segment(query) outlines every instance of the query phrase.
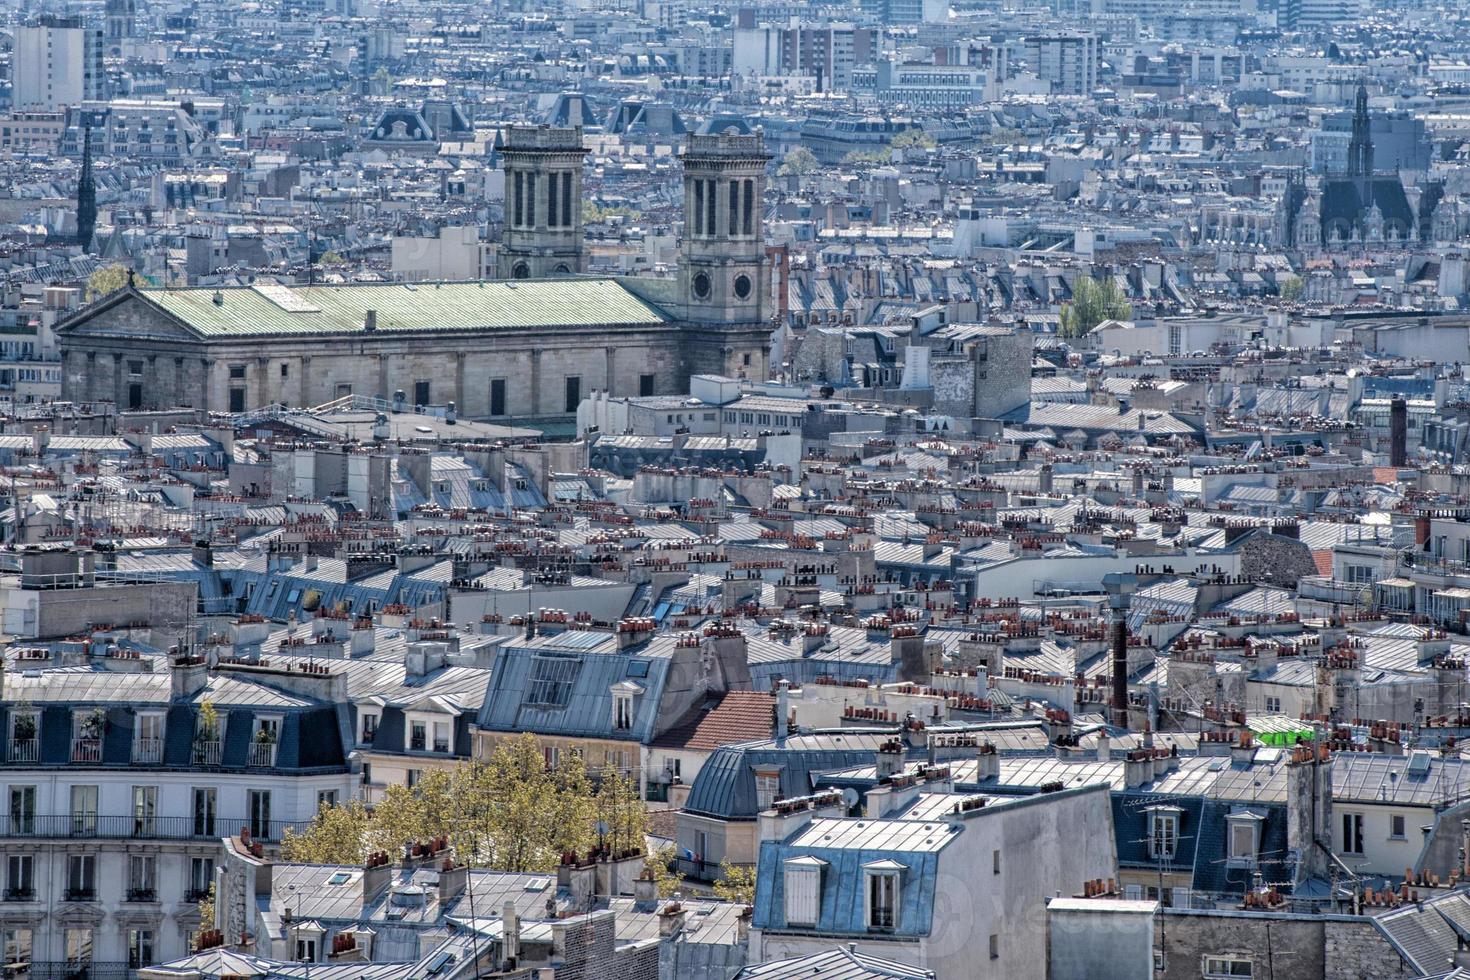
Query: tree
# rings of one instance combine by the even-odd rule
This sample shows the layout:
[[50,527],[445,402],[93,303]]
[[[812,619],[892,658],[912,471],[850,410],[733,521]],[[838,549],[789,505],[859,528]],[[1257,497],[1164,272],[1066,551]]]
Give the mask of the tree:
[[412,789],[400,784],[390,786],[372,808],[358,800],[322,807],[305,832],[287,833],[282,850],[288,860],[316,863],[361,864],[369,853],[383,851],[396,857],[410,844],[446,837],[461,860],[471,865],[520,872],[548,872],[554,870],[565,853],[588,854],[602,835],[621,851],[641,850],[647,815],[633,785],[624,778],[621,786],[607,785],[601,805],[612,817],[606,824],[599,823],[599,799],[580,757],[570,752],[556,771],[548,771],[538,740],[525,733],[499,742],[488,762],[427,771]]
[[1110,278],[1100,281],[1087,277],[1081,277],[1073,286],[1073,299],[1062,307],[1059,333],[1066,338],[1079,338],[1084,336],[1100,323],[1109,319],[1127,319],[1132,316],[1132,310],[1114,279]]
[[128,285],[129,281],[129,269],[121,264],[116,264],[98,269],[89,276],[87,284],[87,297],[89,302],[99,299]]
[[329,250],[320,257],[319,263],[324,266],[338,266],[346,264],[346,260],[337,252],[333,250]]
[[617,772],[603,774],[598,787],[595,800],[599,833],[599,842],[603,849],[616,855],[643,849],[647,828],[647,812],[639,796],[636,785],[630,778]]
[[211,882],[205,896],[197,904],[197,911],[199,916],[201,929],[206,930],[214,928],[215,914],[215,904],[216,892],[215,883]]
[[677,852],[673,844],[665,844],[645,860],[645,873],[654,881],[659,897],[666,898],[671,896],[681,889],[684,877],[676,871]]
[[813,152],[805,147],[797,147],[785,156],[778,170],[778,175],[802,175],[812,172],[820,167],[820,163]]
[[925,149],[933,149],[937,144],[933,137],[918,127],[902,131],[892,138],[890,145],[897,150],[910,147],[917,147]]
[[1282,301],[1293,302],[1300,298],[1304,290],[1304,282],[1301,277],[1293,275],[1280,282],[1279,291]]
[[843,164],[849,166],[874,165],[888,163],[891,158],[888,150],[855,150],[846,154],[842,160]]
[[717,898],[738,904],[749,905],[753,904],[756,887],[756,878],[754,866],[734,865],[727,858],[721,862],[721,878],[711,888]]
[[337,805],[323,804],[307,829],[298,835],[288,826],[282,840],[282,853],[286,860],[294,862],[322,864],[362,864],[370,850],[368,833],[373,816],[361,800],[352,800],[344,804]]

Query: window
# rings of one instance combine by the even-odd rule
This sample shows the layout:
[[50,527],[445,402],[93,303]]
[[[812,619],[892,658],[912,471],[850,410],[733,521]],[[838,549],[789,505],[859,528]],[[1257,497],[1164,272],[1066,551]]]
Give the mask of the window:
[[569,171],[561,174],[562,186],[561,198],[562,202],[562,215],[561,226],[572,228],[574,224],[574,213],[573,206],[574,202],[572,186],[573,174]]
[[579,658],[553,655],[537,655],[532,658],[530,684],[527,703],[532,705],[563,708],[567,705],[582,663]]
[[570,413],[576,411],[581,400],[580,389],[580,376],[567,376],[565,380],[565,394],[564,411]]
[[94,854],[73,854],[68,856],[67,881],[66,898],[73,901],[87,901],[95,898],[95,880],[96,859]]
[[619,730],[630,730],[633,725],[633,701],[631,695],[621,694],[614,697],[614,729]]
[[[229,366],[229,380],[244,380],[246,377],[246,365],[240,364]],[[133,362],[138,364],[141,370],[141,362]],[[136,371],[132,373],[140,373],[140,371]]]
[[1265,699],[1265,711],[1269,713],[1280,713],[1282,709],[1280,697],[1268,696]]
[[127,901],[154,901],[156,897],[156,856],[150,853],[145,854],[130,854],[128,862],[128,878]]
[[413,721],[410,727],[410,740],[409,749],[415,751],[425,751],[427,742],[426,724],[421,721]]
[[214,859],[206,857],[194,857],[189,860],[190,864],[187,899],[196,902],[206,897],[214,878]]
[[245,411],[245,391],[241,388],[231,388],[229,391],[229,411],[232,413],[239,413]]
[[784,883],[785,918],[787,925],[816,926],[820,915],[821,877],[827,862],[814,857],[807,856],[789,859],[785,862]]
[[152,836],[156,831],[157,803],[158,788],[154,786],[133,786],[133,836]]
[[429,380],[417,380],[414,384],[414,404],[417,406],[426,406],[430,404],[430,399],[431,389]]
[[[296,962],[315,962],[317,958],[316,953],[317,942],[315,938],[298,938],[296,945]],[[550,186],[556,186],[553,181]]]
[[525,181],[525,215],[524,226],[533,229],[536,225],[536,174],[526,174]]
[[286,379],[289,375],[289,368],[287,363],[282,363],[280,366],[280,379]]
[[1247,810],[1241,810],[1227,816],[1228,834],[1228,861],[1237,866],[1242,865],[1253,866],[1257,860],[1263,816]]
[[1174,858],[1177,849],[1179,826],[1179,811],[1174,808],[1155,808],[1150,813],[1150,832],[1148,842],[1149,858],[1157,860],[1170,860]]
[[11,786],[10,791],[10,830],[11,834],[27,835],[35,832],[36,786]]
[[490,390],[490,416],[502,416],[506,414],[506,379],[492,379]]
[[153,932],[148,929],[129,929],[128,934],[128,961],[130,969],[140,969],[153,963],[153,945],[154,941]]
[[156,764],[162,762],[162,753],[164,730],[164,715],[160,713],[141,713],[136,716],[137,724],[133,752],[134,761],[141,764]]
[[6,966],[25,964],[30,964],[32,956],[32,933],[29,928],[14,927],[4,929],[4,959]]
[[272,839],[271,802],[271,793],[267,790],[248,790],[249,817],[250,827],[252,836],[264,839]]
[[702,236],[704,232],[704,181],[696,180],[693,187],[694,195],[694,207],[693,236]]
[[514,202],[512,224],[516,226],[521,226],[523,222],[524,210],[523,204],[524,202],[523,173],[517,171],[514,176]]
[[92,958],[93,930],[88,927],[70,927],[65,930],[65,952],[67,965],[74,967],[83,966],[90,963]]
[[899,895],[899,866],[889,860],[865,869],[866,879],[866,925],[869,930],[893,930],[896,926]]
[[755,782],[758,810],[763,811],[771,808],[780,797],[780,772],[757,772],[755,776]]
[[339,795],[337,790],[319,790],[317,794],[317,808],[319,812],[324,807],[330,808],[335,807],[338,803]]
[[1001,872],[1001,852],[997,848],[993,853],[992,869],[994,875],[999,875]]
[[359,740],[360,744],[371,745],[375,740],[379,722],[379,714],[364,712],[361,718],[361,730]]
[[193,791],[193,836],[212,837],[216,835],[215,821],[216,813],[216,790],[212,787],[195,787]]
[[1253,964],[1250,959],[1236,956],[1227,957],[1204,957],[1203,973],[1206,980],[1226,980],[1226,978],[1251,978],[1253,974]]
[[6,900],[27,900],[34,896],[34,856],[30,854],[12,854],[7,859]]
[[433,751],[437,753],[448,753],[450,749],[450,743],[449,726],[447,722],[437,721],[433,723]]
[[96,834],[98,807],[98,788],[94,785],[72,785],[71,790],[71,804],[72,828],[74,836],[90,836]]
[[1000,938],[998,934],[989,934],[989,959],[998,959],[1000,954],[999,951],[999,944]]
[[1341,848],[1344,853],[1359,855],[1363,854],[1363,819],[1361,814],[1351,813],[1343,813],[1342,818],[1342,825],[1343,835]]
[[416,769],[406,769],[405,784],[410,789],[415,788],[421,780],[422,776],[422,770]]
[[1393,839],[1403,839],[1406,837],[1405,828],[1405,816],[1396,814],[1390,816],[1390,837]]
[[655,375],[651,374],[641,374],[639,377],[639,393],[640,397],[648,397],[654,395],[655,385]]

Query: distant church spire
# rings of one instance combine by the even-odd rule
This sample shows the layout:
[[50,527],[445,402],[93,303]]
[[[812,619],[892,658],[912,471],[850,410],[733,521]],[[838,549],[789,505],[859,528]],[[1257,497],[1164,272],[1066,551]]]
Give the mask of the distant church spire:
[[97,217],[96,192],[92,166],[90,121],[86,121],[84,131],[84,142],[80,176],[78,181],[77,200],[77,242],[84,250],[90,247],[94,236]]
[[1373,176],[1373,165],[1374,148],[1371,133],[1371,122],[1368,110],[1368,100],[1365,86],[1360,82],[1357,92],[1354,114],[1351,127],[1351,136],[1348,148],[1348,176],[1365,178]]

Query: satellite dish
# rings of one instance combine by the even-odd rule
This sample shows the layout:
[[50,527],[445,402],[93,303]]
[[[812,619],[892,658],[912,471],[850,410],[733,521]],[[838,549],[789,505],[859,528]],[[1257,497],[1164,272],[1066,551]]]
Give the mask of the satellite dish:
[[851,787],[843,788],[842,796],[845,806],[849,809],[856,807],[860,800],[860,796],[856,789]]

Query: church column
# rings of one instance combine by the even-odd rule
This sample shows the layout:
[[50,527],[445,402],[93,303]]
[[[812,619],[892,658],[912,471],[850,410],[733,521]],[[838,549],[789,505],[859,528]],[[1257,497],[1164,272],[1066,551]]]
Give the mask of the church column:
[[113,384],[113,399],[119,411],[128,409],[126,382],[122,361],[122,354],[115,352],[112,356]]
[[455,368],[454,385],[456,409],[462,416],[467,410],[466,393],[465,389],[466,355],[462,351],[455,354]]
[[610,397],[615,394],[614,390],[616,374],[616,348],[612,346],[608,346],[605,350],[606,354],[605,383],[604,389]]
[[391,400],[392,394],[389,388],[388,373],[388,354],[379,354],[377,368],[377,386],[376,397],[385,400]]
[[304,355],[300,358],[299,373],[299,404],[303,407],[309,407],[313,404],[310,398],[310,376],[312,359],[310,355]]
[[270,390],[270,380],[269,376],[270,362],[266,356],[257,357],[256,370],[256,382],[257,392],[256,407],[262,407],[276,401]]
[[206,358],[201,360],[202,375],[201,394],[201,407],[203,411],[210,411],[212,406],[213,376],[214,360]]
[[542,351],[539,347],[531,350],[531,376],[530,415],[540,415],[541,395],[541,357]]

